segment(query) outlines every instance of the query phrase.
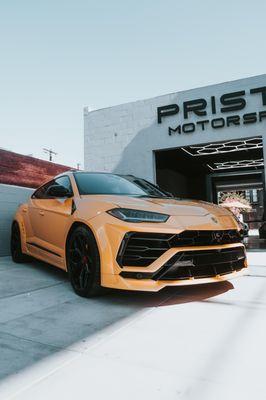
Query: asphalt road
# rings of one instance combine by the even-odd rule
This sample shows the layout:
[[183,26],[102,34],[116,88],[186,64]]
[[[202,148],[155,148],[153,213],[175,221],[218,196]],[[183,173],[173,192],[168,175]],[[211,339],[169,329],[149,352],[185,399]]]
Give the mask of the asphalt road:
[[265,376],[266,348],[266,252],[249,253],[250,267],[246,276],[228,282],[179,288],[170,288],[157,293],[136,293],[113,291],[102,297],[91,299],[82,299],[74,294],[64,273],[39,262],[20,265],[13,264],[9,258],[0,258],[0,399],[33,400],[74,399],[153,399],[168,400],[177,399],[210,400],[253,399],[258,400],[266,398]]

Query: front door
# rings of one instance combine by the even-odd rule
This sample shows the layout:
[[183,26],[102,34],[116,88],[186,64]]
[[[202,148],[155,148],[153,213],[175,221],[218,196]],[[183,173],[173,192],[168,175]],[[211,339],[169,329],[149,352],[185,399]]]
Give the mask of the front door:
[[32,236],[30,239],[30,245],[37,247],[41,250],[61,255],[64,251],[65,233],[68,229],[68,226],[71,222],[69,217],[70,217],[72,210],[72,198],[52,198],[47,195],[47,191],[49,190],[50,186],[58,184],[67,187],[73,194],[69,177],[63,176],[51,181],[43,186],[35,193],[30,202],[28,211],[29,213],[29,218],[32,231]]

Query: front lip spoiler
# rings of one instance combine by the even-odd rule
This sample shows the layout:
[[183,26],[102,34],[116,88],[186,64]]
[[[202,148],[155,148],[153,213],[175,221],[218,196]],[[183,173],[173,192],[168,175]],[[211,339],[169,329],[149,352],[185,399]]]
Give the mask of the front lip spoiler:
[[[160,273],[161,269],[159,271],[153,272],[139,272],[123,271],[119,274],[122,278],[129,279],[144,280],[151,279],[155,281],[160,280],[164,280],[163,278],[155,279],[155,276]],[[218,276],[229,275],[235,273],[241,272],[247,268],[247,266],[243,266],[243,268],[236,270],[229,271],[215,275],[216,276],[202,277],[196,277],[198,278],[193,277],[184,279],[179,278],[175,279],[180,281],[182,280],[187,281],[191,279],[196,280],[204,279],[209,278],[214,278]],[[169,283],[172,280],[166,279]]]

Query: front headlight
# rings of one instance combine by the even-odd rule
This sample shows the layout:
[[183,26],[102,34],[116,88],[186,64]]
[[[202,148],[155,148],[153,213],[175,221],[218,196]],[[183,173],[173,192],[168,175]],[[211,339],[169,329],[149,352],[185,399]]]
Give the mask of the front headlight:
[[162,223],[167,221],[169,217],[169,215],[159,213],[155,212],[145,211],[132,209],[122,208],[115,208],[108,211],[107,212],[113,216],[121,220],[129,222],[145,222]]

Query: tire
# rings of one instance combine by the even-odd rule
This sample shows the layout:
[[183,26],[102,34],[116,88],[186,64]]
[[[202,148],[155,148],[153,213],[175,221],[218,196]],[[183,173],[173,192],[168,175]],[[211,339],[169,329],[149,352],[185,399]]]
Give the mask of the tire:
[[100,265],[100,257],[96,241],[91,231],[84,226],[79,226],[73,230],[67,242],[66,255],[67,267],[70,281],[75,293],[82,297],[92,297],[100,294],[104,291],[100,284],[101,280]]
[[31,261],[31,258],[23,253],[22,251],[21,244],[21,237],[20,230],[19,226],[17,222],[14,222],[12,226],[11,235],[11,239],[10,244],[11,254],[13,262],[18,263],[23,263]]

